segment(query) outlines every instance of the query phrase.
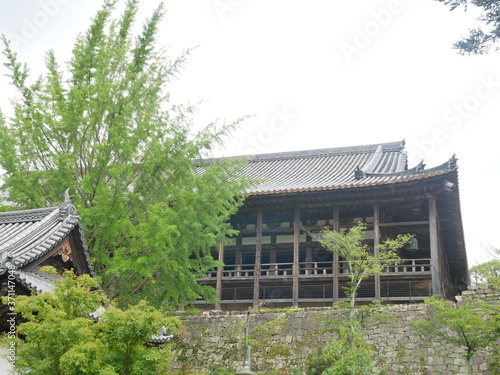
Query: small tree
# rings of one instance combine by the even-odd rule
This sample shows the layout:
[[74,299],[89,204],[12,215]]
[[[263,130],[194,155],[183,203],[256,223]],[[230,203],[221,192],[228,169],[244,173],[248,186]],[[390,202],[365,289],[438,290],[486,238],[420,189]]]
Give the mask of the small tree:
[[[363,308],[357,315],[355,307],[357,294],[362,281],[372,276],[381,274],[387,266],[400,262],[397,251],[410,240],[411,235],[400,235],[393,239],[389,239],[379,245],[377,255],[364,239],[365,225],[361,223],[349,229],[344,228],[339,231],[325,230],[320,241],[323,247],[337,254],[347,262],[349,282],[345,289],[349,298],[347,306],[349,312],[347,321],[336,319],[329,319],[337,338],[319,350],[318,355],[310,359],[308,363],[308,370],[310,374],[345,375],[358,375],[370,373],[373,367],[372,350],[364,340],[361,329],[367,323],[369,315],[386,315],[376,306]],[[339,303],[335,305],[340,311],[345,308],[345,304]]]
[[472,282],[477,285],[481,285],[486,286],[492,288],[500,288],[500,260],[495,259],[472,267],[470,270],[470,274]]
[[488,303],[484,301],[470,300],[459,306],[451,301],[444,300],[439,296],[434,296],[426,300],[427,308],[427,315],[425,318],[413,321],[412,323],[420,334],[427,336],[431,336],[441,341],[450,343],[461,346],[465,348],[463,356],[466,362],[466,373],[470,375],[471,367],[471,360],[477,351],[490,345],[499,335],[498,329],[494,317],[499,315],[499,306]]
[[[16,298],[14,311],[22,317],[23,321],[17,328],[17,337],[5,337],[4,341],[11,347],[13,341],[16,353],[13,368],[15,374],[50,375],[119,375],[154,374],[167,369],[171,355],[170,347],[166,344],[155,346],[150,345],[151,337],[164,329],[174,334],[182,327],[178,319],[166,316],[143,301],[124,310],[110,304],[106,297],[97,289],[97,282],[88,275],[78,276],[69,270],[57,284],[54,293],[35,294],[31,296],[20,296]],[[91,316],[103,304],[109,305],[96,322]]]
[[318,350],[318,355],[313,357],[309,358],[307,365],[307,375],[362,375],[371,373],[373,369],[373,360],[372,362],[373,351],[371,347],[366,343],[360,331],[357,329],[354,335],[345,325],[341,325],[337,331],[337,338]]
[[349,273],[348,272],[349,281],[348,286],[344,288],[349,296],[350,305],[349,320],[352,332],[354,332],[356,323],[355,308],[357,293],[362,282],[369,277],[380,274],[390,265],[397,264],[400,260],[397,251],[410,241],[411,235],[399,235],[394,239],[389,239],[379,245],[379,251],[377,257],[373,250],[364,240],[364,231],[367,226],[361,223],[349,229],[343,228],[339,231],[335,231],[327,229],[323,232],[323,237],[321,241],[322,246],[332,252],[336,253],[346,261]]

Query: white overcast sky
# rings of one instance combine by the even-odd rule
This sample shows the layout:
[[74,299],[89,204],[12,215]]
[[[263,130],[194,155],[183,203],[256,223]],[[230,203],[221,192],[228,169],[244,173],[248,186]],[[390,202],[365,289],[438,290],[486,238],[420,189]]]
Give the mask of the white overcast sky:
[[[405,139],[412,167],[423,158],[428,168],[444,163],[454,154],[458,156],[462,212],[470,265],[490,259],[483,247],[500,245],[497,222],[500,169],[497,155],[500,112],[500,53],[476,57],[461,56],[452,49],[452,44],[478,24],[474,10],[451,12],[440,3],[430,0],[367,0],[345,1],[320,0],[165,0],[167,12],[160,33],[160,43],[166,46],[173,58],[186,48],[197,46],[190,57],[185,72],[170,87],[173,101],[194,103],[204,100],[195,119],[199,128],[217,118],[228,121],[247,115],[251,115],[218,154],[225,155],[252,154],[390,142]],[[61,62],[68,60],[76,35],[85,30],[100,4],[101,0],[0,0],[0,32],[13,39],[20,57],[38,74],[43,71],[43,55],[49,49],[53,49]],[[15,95],[0,67],[0,109],[9,114],[9,99]],[[141,0],[139,25],[159,3],[155,0]]]

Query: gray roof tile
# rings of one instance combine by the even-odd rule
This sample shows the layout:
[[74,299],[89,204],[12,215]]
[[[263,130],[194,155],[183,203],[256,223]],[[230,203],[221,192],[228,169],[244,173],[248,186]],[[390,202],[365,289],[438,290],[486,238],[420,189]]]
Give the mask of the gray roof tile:
[[70,202],[66,202],[57,207],[0,213],[0,275],[6,271],[5,264],[8,260],[19,269],[44,256],[63,241],[77,225],[79,227],[80,216],[72,213],[76,211]]
[[[247,158],[248,162],[243,169],[241,175],[260,181],[253,187],[247,191],[251,195],[273,194],[308,191],[343,189],[400,182],[430,176],[451,170],[452,163],[448,162],[438,167],[428,170],[415,168],[407,169],[407,156],[404,150],[404,141],[388,143],[360,146],[258,155]],[[218,161],[214,159],[206,162]]]
[[28,288],[34,290],[39,293],[52,292],[55,290],[55,282],[61,278],[57,275],[53,275],[41,272],[39,268],[36,267],[27,271],[21,270],[17,270],[15,274],[18,281]]

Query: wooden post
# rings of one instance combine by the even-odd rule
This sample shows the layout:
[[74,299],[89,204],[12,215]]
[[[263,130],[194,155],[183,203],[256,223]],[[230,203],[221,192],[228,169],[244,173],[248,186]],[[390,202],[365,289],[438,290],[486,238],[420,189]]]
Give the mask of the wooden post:
[[260,285],[261,263],[262,241],[262,233],[263,215],[262,211],[258,211],[257,215],[256,242],[255,264],[254,267],[254,280],[253,303],[253,308],[258,308],[259,304]]
[[277,271],[278,267],[276,263],[277,259],[277,257],[276,248],[271,248],[270,251],[270,264],[271,262],[270,270],[271,268],[270,274],[273,275],[277,275]]
[[[380,230],[379,226],[380,222],[379,209],[379,204],[374,202],[373,209],[373,213],[374,223],[373,221],[374,229],[374,256],[377,257],[379,256]],[[374,275],[375,287],[375,299],[380,300],[381,298],[380,275],[381,274]]]
[[429,206],[429,230],[430,242],[431,264],[432,288],[432,295],[436,294],[441,295],[441,283],[439,269],[439,252],[438,215],[435,197],[430,197],[428,202]]
[[[225,266],[219,266],[217,270],[216,283],[216,293],[218,301],[216,308],[218,311],[220,308],[220,303],[222,295],[222,285],[223,267]],[[219,246],[219,250],[218,259],[219,262],[224,262],[224,244],[221,242]]]
[[310,275],[313,274],[313,250],[311,246],[309,246],[306,248],[306,252],[305,261],[306,262],[305,269],[305,273],[306,275]]
[[[337,302],[339,299],[339,257],[337,252],[333,252],[333,268],[332,272],[333,276],[333,302]],[[334,205],[333,212],[333,230],[338,231],[340,227],[340,222],[339,207]]]
[[294,237],[293,260],[293,272],[292,270],[293,278],[293,285],[292,292],[293,290],[292,308],[298,308],[299,286],[299,257],[300,235],[300,208],[296,208],[294,214],[294,221],[293,225],[294,231]]
[[235,264],[236,276],[239,277],[243,275],[241,273],[242,269],[242,253],[241,249],[236,249],[235,254]]

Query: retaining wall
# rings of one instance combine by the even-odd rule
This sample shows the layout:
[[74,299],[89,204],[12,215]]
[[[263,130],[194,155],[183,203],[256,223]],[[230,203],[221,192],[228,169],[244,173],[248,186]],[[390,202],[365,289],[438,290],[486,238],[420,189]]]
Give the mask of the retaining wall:
[[[363,331],[367,342],[372,345],[376,353],[377,363],[377,373],[384,369],[385,374],[465,374],[464,348],[438,342],[431,338],[419,336],[409,322],[413,320],[425,317],[425,304],[391,305],[387,310],[389,317],[386,322],[373,325]],[[304,368],[308,358],[317,353],[317,349],[334,338],[334,335],[325,328],[325,321],[339,313],[326,307],[318,309],[307,309],[261,310],[254,312],[251,319],[252,357],[252,370],[263,373],[287,367],[289,373]],[[233,370],[241,366],[243,358],[243,348],[244,328],[247,316],[245,312],[210,311],[198,316],[186,317],[184,321],[186,328],[185,333],[174,340],[174,348],[177,359],[176,367],[185,362],[190,370],[207,371],[214,365],[220,365]],[[488,369],[490,349],[477,354],[473,361],[473,374],[492,374]],[[463,292],[463,298],[479,298],[488,299],[499,303],[500,295],[490,290],[475,289]]]

